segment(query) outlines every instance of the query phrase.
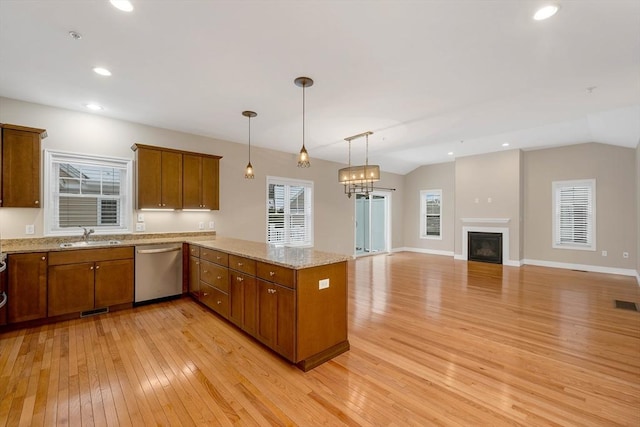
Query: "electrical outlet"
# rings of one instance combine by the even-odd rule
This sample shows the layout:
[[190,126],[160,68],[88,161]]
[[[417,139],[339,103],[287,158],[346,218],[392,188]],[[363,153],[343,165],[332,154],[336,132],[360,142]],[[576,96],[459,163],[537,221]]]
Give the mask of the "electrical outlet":
[[629,253],[627,252],[623,252],[623,254],[622,254],[625,259],[629,258]]
[[214,221],[209,221],[209,229],[213,229],[215,228],[215,224]]
[[203,230],[205,228],[204,221],[203,223],[202,221],[198,223],[198,228],[199,230]]
[[144,219],[144,214],[140,213],[138,213],[137,216],[137,220],[138,222],[142,222],[146,221]]
[[492,203],[492,199],[490,196],[487,200],[487,203]]
[[145,231],[145,224],[142,222],[138,222],[140,223],[136,223],[136,231]]
[[319,288],[320,290],[329,288],[330,284],[330,279],[326,278],[328,279],[323,279],[319,280]]
[[26,225],[25,230],[25,234],[30,235],[36,234],[35,233],[35,228],[33,224],[29,224],[31,225]]
[[605,250],[602,251],[602,256],[604,257],[608,256],[608,252]]

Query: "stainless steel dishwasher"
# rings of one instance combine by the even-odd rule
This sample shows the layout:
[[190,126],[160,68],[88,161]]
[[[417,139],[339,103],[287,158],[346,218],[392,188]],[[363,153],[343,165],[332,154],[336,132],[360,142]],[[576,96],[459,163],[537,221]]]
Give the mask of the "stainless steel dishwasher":
[[152,245],[136,246],[135,257],[135,283],[134,304],[147,303],[179,296],[182,294],[182,243],[177,243]]

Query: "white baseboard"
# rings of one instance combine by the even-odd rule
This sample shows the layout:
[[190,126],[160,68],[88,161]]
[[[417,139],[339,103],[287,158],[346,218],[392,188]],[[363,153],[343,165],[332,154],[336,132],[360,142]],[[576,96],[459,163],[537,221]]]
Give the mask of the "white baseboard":
[[524,259],[523,262],[524,264],[548,267],[587,271],[592,272],[630,276],[635,276],[640,284],[640,278],[637,271],[632,269],[627,269],[599,266],[579,264],[575,264],[558,262],[540,260]]
[[447,256],[452,256],[455,254],[451,251],[436,250],[419,248],[405,247],[401,247],[392,249],[392,252],[404,252],[402,251],[411,252],[422,253],[427,254]]
[[640,285],[640,271],[636,271],[636,277],[638,285],[639,287]]

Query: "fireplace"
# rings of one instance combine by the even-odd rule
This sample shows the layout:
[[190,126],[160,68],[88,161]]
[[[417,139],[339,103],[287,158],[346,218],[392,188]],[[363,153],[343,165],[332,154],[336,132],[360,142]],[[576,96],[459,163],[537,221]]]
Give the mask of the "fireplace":
[[501,264],[503,259],[502,252],[502,233],[484,232],[468,232],[468,260],[473,261]]

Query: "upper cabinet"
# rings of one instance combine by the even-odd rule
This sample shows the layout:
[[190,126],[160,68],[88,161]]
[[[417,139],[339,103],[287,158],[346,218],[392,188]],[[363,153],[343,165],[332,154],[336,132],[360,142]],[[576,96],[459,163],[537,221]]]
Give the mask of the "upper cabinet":
[[196,154],[185,154],[183,156],[183,208],[188,209],[206,209],[215,210],[219,209],[219,157]]
[[47,136],[46,131],[42,129],[6,124],[0,124],[2,135],[1,142],[2,146],[0,152],[2,169],[0,186],[2,190],[1,207],[32,207],[37,208],[41,207],[40,192],[41,139]]
[[132,148],[136,153],[136,207],[140,209],[147,208],[180,209],[204,209],[215,210],[219,209],[219,156],[188,152],[158,147],[135,144]]
[[182,209],[182,156],[180,152],[139,145],[135,145],[131,148],[136,151],[136,197],[138,209],[149,208]]

